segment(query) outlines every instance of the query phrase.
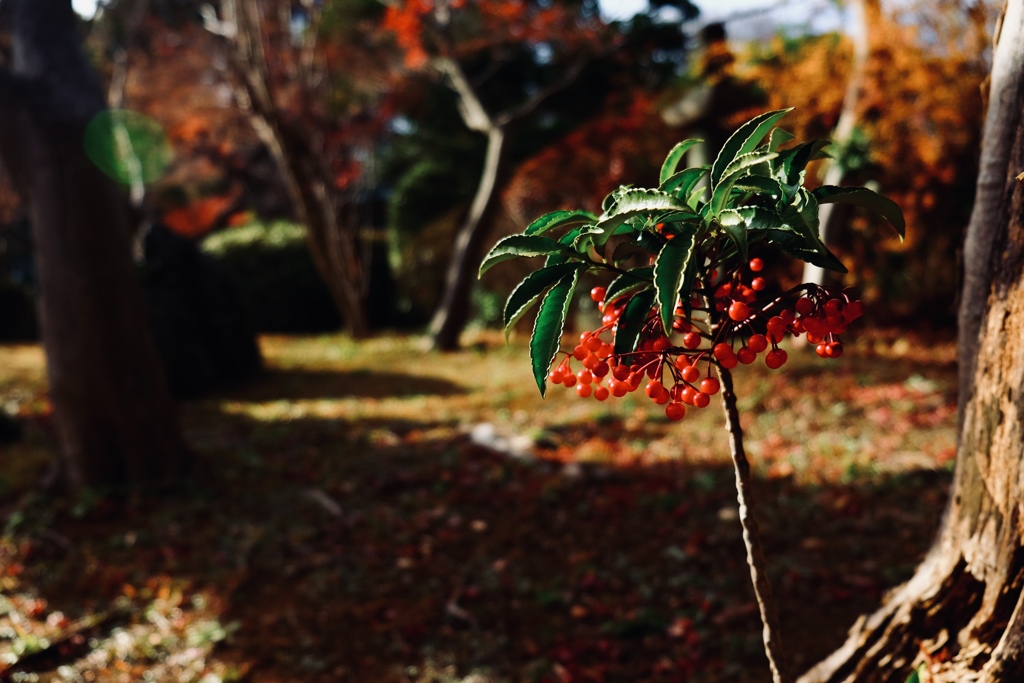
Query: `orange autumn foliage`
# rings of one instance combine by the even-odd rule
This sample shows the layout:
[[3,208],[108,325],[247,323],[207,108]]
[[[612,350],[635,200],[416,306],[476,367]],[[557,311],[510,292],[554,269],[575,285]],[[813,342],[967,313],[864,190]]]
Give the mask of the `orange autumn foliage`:
[[430,0],[405,0],[388,5],[381,28],[393,35],[396,43],[403,53],[405,66],[410,69],[418,69],[427,65],[431,56],[441,50],[436,37],[439,25],[450,22],[458,26],[454,43],[454,53],[445,56],[464,57],[475,52],[506,43],[554,41],[572,50],[593,39],[597,34],[599,23],[596,19],[591,22],[582,21],[577,9],[557,4],[547,6],[522,0],[454,0],[442,6]]
[[209,232],[225,219],[225,214],[234,207],[241,192],[240,188],[237,188],[225,195],[218,195],[201,198],[194,201],[185,206],[177,207],[166,211],[163,215],[163,221],[170,229],[179,234],[188,237],[201,237]]
[[[903,5],[898,14],[868,1],[869,53],[863,87],[857,103],[857,125],[867,142],[868,164],[849,170],[844,183],[874,182],[902,207],[908,223],[906,242],[901,243],[878,224],[862,214],[846,215],[855,231],[839,230],[839,250],[851,271],[844,283],[862,288],[866,298],[888,306],[893,316],[929,310],[949,321],[957,286],[950,257],[959,247],[967,223],[974,186],[984,108],[980,89],[990,69],[987,61],[994,4],[943,0],[926,5]],[[781,39],[749,50],[737,66],[740,76],[758,82],[768,97],[767,108],[796,107],[784,122],[799,138],[830,137],[838,119],[850,70],[852,49],[847,37],[828,35],[788,45]]]

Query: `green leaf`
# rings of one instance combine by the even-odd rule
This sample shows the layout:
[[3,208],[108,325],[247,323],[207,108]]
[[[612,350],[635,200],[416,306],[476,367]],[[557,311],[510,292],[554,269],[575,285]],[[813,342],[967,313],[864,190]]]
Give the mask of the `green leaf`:
[[675,174],[679,163],[688,151],[695,146],[704,142],[702,139],[689,139],[675,145],[667,156],[661,168],[659,183],[664,184],[669,178]]
[[481,263],[478,276],[482,276],[485,272],[498,263],[518,257],[527,257],[549,255],[567,252],[568,248],[558,241],[542,236],[517,234],[508,236],[502,239],[494,246]]
[[926,665],[923,663],[918,666],[918,667],[908,678],[905,683],[922,683],[921,673],[926,669]]
[[826,269],[846,274],[847,269],[838,258],[822,245],[809,243],[806,237],[790,229],[783,229],[768,229],[767,234],[768,242],[777,246],[783,251],[793,257],[798,259]]
[[671,193],[682,199],[686,197],[691,191],[695,187],[699,184],[702,179],[709,171],[709,167],[705,166],[698,168],[688,168],[673,175],[662,182],[658,189],[662,191]]
[[529,345],[533,373],[542,397],[546,391],[546,379],[552,362],[559,349],[562,333],[574,290],[579,278],[579,270],[576,270],[564,277],[551,287],[542,299]]
[[602,211],[608,211],[618,200],[624,193],[629,191],[632,187],[628,185],[623,185],[614,190],[606,196],[602,201]]
[[524,235],[538,235],[562,227],[570,227],[590,223],[596,223],[598,219],[594,214],[580,210],[561,210],[548,213],[533,221],[525,230]]
[[619,356],[624,356],[635,351],[642,330],[647,321],[654,302],[655,290],[647,290],[638,293],[629,300],[618,321],[615,334],[614,345],[614,355]]
[[716,216],[725,208],[730,198],[733,186],[740,178],[744,177],[743,172],[748,169],[778,156],[776,152],[754,152],[737,157],[727,168],[719,183],[714,187],[711,200],[711,213]]
[[757,206],[742,206],[732,210],[739,214],[745,224],[748,231],[761,230],[773,228],[783,228],[788,226],[777,211],[765,207]]
[[905,220],[899,206],[893,201],[866,188],[852,187],[821,186],[813,191],[813,195],[819,203],[848,203],[868,209],[884,217],[896,230],[902,240],[905,236]]
[[614,234],[618,234],[615,230],[629,219],[636,216],[653,216],[662,212],[682,212],[689,213],[689,208],[673,195],[658,190],[638,188],[626,191],[619,198],[602,216],[596,227],[603,233],[595,237],[595,245],[602,246]]
[[677,235],[674,239],[667,241],[658,254],[654,267],[654,282],[657,294],[658,307],[661,321],[666,334],[670,333],[677,300],[682,297],[684,301],[689,300],[692,279],[687,282],[687,273],[692,271],[690,266],[696,256],[697,233],[695,229]]
[[770,242],[775,244],[793,257],[829,270],[845,273],[847,270],[840,260],[828,249],[821,239],[819,232],[818,202],[810,191],[800,187],[795,198],[795,203],[788,205],[780,215],[784,225],[781,229],[769,229],[767,234]]
[[712,165],[711,174],[711,186],[716,186],[725,173],[728,166],[738,157],[754,151],[764,138],[780,119],[791,110],[791,108],[764,113],[758,116],[739,127],[728,139]]
[[628,272],[620,275],[611,282],[606,289],[605,303],[613,302],[627,295],[635,293],[651,286],[653,281],[653,267],[645,266],[632,269]]
[[505,328],[505,337],[507,341],[513,327],[532,306],[546,289],[564,277],[585,267],[580,263],[563,263],[540,269],[532,273],[519,283],[509,296],[504,309],[503,319]]
[[794,140],[796,136],[780,128],[774,128],[769,137],[768,147],[769,151],[779,151],[780,147],[790,141]]
[[794,186],[801,183],[801,175],[810,161],[830,157],[823,149],[832,143],[827,140],[817,140],[802,143],[779,154],[779,166],[781,173],[781,179],[789,185]]
[[726,235],[736,244],[739,255],[744,261],[748,261],[748,229],[743,214],[735,209],[726,209],[721,214],[718,219]]
[[636,188],[628,190],[621,194],[617,200],[600,218],[599,225],[611,218],[615,218],[628,214],[628,217],[643,212],[651,213],[659,211],[676,210],[687,210],[687,207],[671,194],[656,189]]
[[763,176],[757,175],[749,175],[738,179],[733,187],[734,190],[750,194],[754,194],[760,197],[766,197],[773,202],[778,202],[784,198],[785,192],[781,185],[777,180]]

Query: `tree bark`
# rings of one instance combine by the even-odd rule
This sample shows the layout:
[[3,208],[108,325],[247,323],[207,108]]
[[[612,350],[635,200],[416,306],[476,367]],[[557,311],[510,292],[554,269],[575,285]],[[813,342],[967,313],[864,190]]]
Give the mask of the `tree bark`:
[[484,164],[475,195],[468,214],[459,229],[446,273],[442,297],[428,330],[434,348],[440,350],[453,350],[459,347],[459,337],[469,320],[471,303],[471,294],[474,286],[477,266],[487,226],[499,205],[499,180],[505,173],[507,150],[505,129],[494,127],[488,131],[488,140]]
[[147,323],[141,290],[130,254],[131,215],[125,191],[100,172],[82,150],[87,122],[105,107],[101,87],[78,42],[76,20],[69,0],[4,0],[10,19],[13,53],[10,72],[0,72],[0,153],[28,207],[33,229],[40,290],[39,311],[63,482],[70,490],[160,484],[178,478],[187,466],[187,452],[176,425],[156,347]]
[[[342,223],[341,216],[342,201],[332,187],[332,177],[322,151],[324,145],[316,126],[285,121],[273,95],[264,52],[260,10],[255,0],[221,0],[222,20],[206,16],[206,27],[229,41],[229,54],[237,81],[237,94],[242,107],[248,111],[255,131],[276,162],[298,219],[307,229],[307,242],[313,262],[340,312],[348,333],[356,339],[369,336],[369,324],[365,308],[366,278],[353,227]],[[298,86],[308,91],[311,84],[302,83]]]
[[986,116],[976,200],[965,241],[963,290],[959,314],[960,400],[958,457],[949,505],[933,547],[911,580],[891,593],[882,609],[856,623],[843,647],[799,679],[803,683],[847,682],[902,683],[922,663],[928,673],[924,680],[938,682],[1004,682],[1024,680],[1024,489],[1020,484],[1024,478],[1024,186],[1015,179],[1024,169],[1024,0],[1009,0],[994,53],[989,110]]

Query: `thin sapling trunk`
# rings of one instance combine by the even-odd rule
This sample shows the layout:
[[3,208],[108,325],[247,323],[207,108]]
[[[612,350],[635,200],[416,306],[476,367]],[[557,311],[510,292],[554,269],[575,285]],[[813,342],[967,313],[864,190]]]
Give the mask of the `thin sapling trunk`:
[[755,514],[750,474],[750,466],[745,453],[737,403],[730,371],[723,367],[718,367],[722,383],[722,396],[730,447],[734,468],[739,519],[743,530],[743,537],[747,555],[747,561],[763,627],[762,633],[765,652],[772,672],[773,683],[788,683],[792,680],[788,668],[788,663],[782,642],[777,609],[768,577],[759,529]]

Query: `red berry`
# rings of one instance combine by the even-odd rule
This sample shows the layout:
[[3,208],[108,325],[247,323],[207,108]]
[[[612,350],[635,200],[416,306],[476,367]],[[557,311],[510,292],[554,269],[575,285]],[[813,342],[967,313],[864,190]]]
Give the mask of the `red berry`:
[[757,353],[747,346],[743,346],[736,353],[738,361],[743,364],[750,364],[756,359]]
[[830,299],[825,303],[824,308],[826,315],[831,316],[838,315],[843,309],[843,302],[837,299]]
[[589,384],[593,381],[593,377],[591,371],[585,368],[579,371],[576,376],[579,382],[583,384]]
[[730,370],[734,368],[738,365],[739,361],[737,354],[733,354],[720,359],[719,360],[719,365],[723,368]]
[[681,370],[680,375],[683,380],[687,382],[692,383],[698,380],[700,376],[700,371],[695,365],[689,365]]
[[599,361],[592,369],[593,376],[597,378],[602,378],[607,375],[610,369],[608,363],[604,361]]
[[653,345],[652,350],[659,352],[667,350],[672,346],[668,338],[664,337],[660,337],[655,339]]
[[795,308],[797,312],[802,315],[810,315],[815,309],[814,303],[809,297],[802,297],[796,301]]
[[563,379],[563,384],[567,387],[574,387],[577,383],[577,378],[574,374],[568,373]]
[[843,312],[844,317],[847,322],[851,322],[864,314],[864,305],[860,300],[856,300],[849,303]]
[[645,394],[650,398],[655,399],[664,388],[660,380],[650,380],[645,387]]
[[748,340],[748,346],[755,354],[763,352],[768,346],[768,340],[764,335],[758,334],[753,334]]
[[820,357],[825,358],[829,356],[828,347],[826,343],[822,342],[816,345],[815,350],[816,354]]
[[592,352],[597,352],[601,347],[603,343],[600,338],[595,335],[591,335],[583,342],[583,346],[588,350]]
[[612,375],[616,380],[621,381],[626,381],[630,374],[630,370],[628,366],[621,364],[617,364],[612,369]]
[[781,316],[774,316],[767,322],[767,336],[769,340],[775,343],[782,341],[788,324],[786,322]]
[[693,398],[693,405],[698,408],[702,408],[707,407],[710,403],[710,396],[704,393],[700,392],[696,392]]
[[767,285],[765,279],[760,277],[755,277],[751,282],[750,288],[756,291],[763,291]]
[[666,415],[670,420],[677,421],[683,419],[686,411],[683,404],[676,402],[671,402],[666,407]]
[[784,365],[788,358],[788,354],[782,349],[774,349],[766,354],[765,361],[766,365],[771,369],[776,369]]
[[549,371],[548,380],[554,384],[560,384],[564,378],[564,374],[561,366]]
[[720,389],[720,383],[718,379],[713,377],[707,377],[701,381],[700,388],[700,392],[709,396],[717,393]]
[[685,348],[693,350],[699,347],[702,341],[699,333],[693,331],[686,333],[683,337],[683,345]]
[[598,385],[594,390],[594,397],[599,401],[603,401],[607,399],[609,395],[609,391],[605,386]]
[[728,310],[728,314],[731,319],[736,322],[740,322],[746,320],[750,315],[750,307],[745,303],[741,301],[733,301]]
[[624,382],[614,380],[609,381],[609,388],[612,395],[616,397],[624,397],[629,390],[628,385]]
[[750,260],[749,265],[750,270],[754,272],[759,272],[764,269],[764,264],[762,259],[756,257]]
[[828,345],[828,357],[833,358],[838,358],[842,356],[843,352],[843,346],[841,342],[836,341]]
[[593,288],[590,293],[591,299],[596,302],[601,302],[605,300],[606,288],[598,286]]
[[583,345],[577,345],[573,350],[573,357],[577,360],[582,361],[586,357],[589,352]]
[[583,398],[587,398],[592,394],[593,390],[592,386],[588,384],[581,383],[576,386],[576,392],[579,397]]
[[655,398],[653,399],[657,405],[664,405],[670,401],[670,392],[666,389],[663,386],[661,390]]
[[734,353],[730,345],[726,343],[718,343],[712,348],[712,353],[716,359],[721,360],[722,358],[734,355]]

